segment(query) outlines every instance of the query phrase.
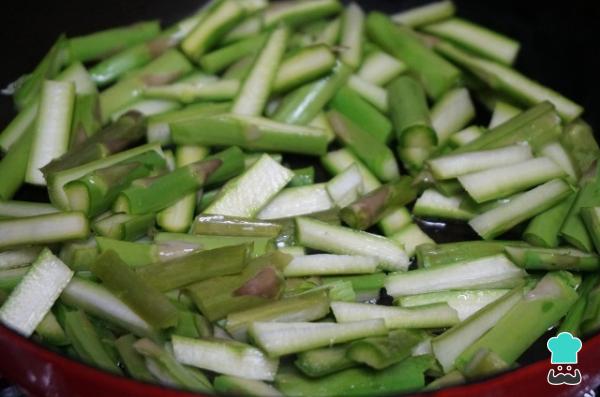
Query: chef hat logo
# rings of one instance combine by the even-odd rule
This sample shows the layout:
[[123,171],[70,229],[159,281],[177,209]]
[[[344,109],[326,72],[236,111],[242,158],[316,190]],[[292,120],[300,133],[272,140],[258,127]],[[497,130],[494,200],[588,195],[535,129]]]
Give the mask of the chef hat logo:
[[582,341],[568,332],[562,332],[558,335],[547,340],[547,347],[551,354],[551,364],[577,364],[577,356],[582,347]]

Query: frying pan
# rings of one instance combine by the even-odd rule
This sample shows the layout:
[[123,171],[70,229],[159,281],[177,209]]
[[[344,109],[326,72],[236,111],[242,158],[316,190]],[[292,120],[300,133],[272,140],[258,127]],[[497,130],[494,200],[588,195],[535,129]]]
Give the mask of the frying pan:
[[[600,102],[597,95],[600,60],[598,41],[600,34],[600,3],[583,0],[556,2],[524,0],[455,0],[459,15],[519,40],[523,45],[516,66],[522,72],[574,100],[586,108],[584,117],[596,130],[600,130],[600,116],[596,111]],[[3,18],[0,28],[4,52],[0,66],[0,86],[5,86],[25,72],[32,70],[59,34],[64,32],[72,36],[147,19],[159,18],[167,25],[187,15],[200,6],[202,0],[161,1],[157,0],[118,0],[86,1],[66,0],[54,2],[41,2],[33,0],[2,1],[0,12]],[[35,396],[102,397],[106,396],[183,397],[197,395],[157,386],[144,384],[106,373],[59,355],[0,326],[0,376],[19,385],[28,395]],[[520,359],[521,367],[489,379],[426,394],[439,397],[488,396],[581,396],[600,387],[600,335],[585,339],[577,367],[584,377],[579,386],[550,386],[545,379],[550,365],[544,337]],[[464,225],[421,222],[421,226],[438,242],[460,240],[471,233]],[[367,10],[376,9],[390,13],[428,2],[421,0],[379,0],[375,1],[357,1]],[[16,199],[35,201],[47,201],[45,190],[25,187],[17,194]],[[0,96],[0,126],[6,125],[14,115],[10,98]],[[2,389],[8,384],[0,379],[0,396],[4,396]]]

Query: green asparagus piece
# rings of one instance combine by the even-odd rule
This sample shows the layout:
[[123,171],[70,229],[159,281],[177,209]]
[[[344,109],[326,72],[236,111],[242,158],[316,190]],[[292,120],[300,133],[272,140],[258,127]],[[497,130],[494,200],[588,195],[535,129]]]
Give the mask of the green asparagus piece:
[[191,233],[196,234],[226,236],[237,236],[274,237],[278,236],[283,227],[279,224],[267,221],[257,220],[246,218],[231,217],[219,215],[198,215],[194,221],[191,231]]
[[[170,352],[162,348],[151,340],[145,338],[137,341],[133,344],[135,350],[140,354],[146,357],[146,365],[148,365],[148,359],[158,367],[157,369],[160,374],[165,374],[173,384],[187,390],[203,393],[208,393],[212,392],[212,387],[209,380],[202,372],[193,370],[185,366],[177,361]],[[154,377],[158,374],[153,373]]]
[[159,233],[154,236],[155,243],[163,244],[176,243],[181,243],[193,246],[198,249],[209,250],[218,248],[238,245],[248,243],[253,243],[253,256],[260,256],[275,249],[273,238],[268,237],[236,236],[195,235],[176,233]]
[[[157,214],[157,224],[165,230],[173,232],[186,232],[189,228],[193,220],[197,200],[197,196],[196,192],[192,192],[180,199],[171,206],[166,208]],[[188,146],[181,146],[176,149],[176,166],[181,167],[186,166],[195,162],[205,159],[208,154],[208,149],[201,146],[192,145]]]
[[586,184],[578,191],[577,195],[561,228],[560,234],[568,243],[584,251],[591,252],[593,248],[593,242],[582,218],[582,208],[591,207],[600,204],[600,177],[596,177],[596,179]]
[[155,213],[149,213],[138,215],[133,215],[121,213],[116,213],[97,220],[92,225],[92,229],[100,236],[118,240],[134,241],[148,234],[154,225],[155,217]]
[[338,0],[317,0],[312,2],[296,1],[291,1],[281,4],[272,4],[264,11],[264,21],[265,27],[269,27],[274,26],[280,23],[284,23],[292,27],[301,26],[306,23],[311,21],[320,19],[337,13],[341,10],[342,6]]
[[506,254],[515,264],[528,270],[544,270],[548,271],[557,270],[586,271],[596,271],[600,266],[600,258],[596,255],[570,248],[548,248],[526,247],[513,247],[507,246],[505,249]]
[[431,123],[426,97],[422,87],[413,77],[407,76],[401,76],[392,82],[388,89],[389,100],[392,120],[398,141],[402,147],[417,147],[428,148],[436,145],[437,141],[436,135]]
[[269,303],[256,307],[232,313],[227,316],[226,325],[227,330],[236,340],[245,340],[247,337],[247,332],[248,328],[252,322],[260,321],[281,322],[314,321],[326,316],[329,311],[329,301],[326,294],[322,291],[311,292]]
[[411,8],[393,15],[392,20],[397,23],[412,27],[417,27],[432,23],[452,17],[455,13],[455,4],[450,0],[442,0]]
[[160,32],[160,25],[158,21],[146,21],[127,26],[105,30],[94,33],[88,35],[70,38],[67,47],[70,61],[77,61],[86,62],[101,59],[114,53],[120,50],[145,41],[154,37]]
[[296,367],[302,371],[306,375],[312,378],[320,378],[324,376],[350,368],[358,366],[359,363],[347,357],[349,345],[338,346],[322,348],[299,353],[294,363]]
[[122,373],[116,363],[105,349],[95,328],[82,310],[68,311],[65,314],[65,331],[71,343],[80,358],[87,363],[116,374]]
[[340,216],[345,223],[354,228],[364,230],[375,224],[383,218],[389,210],[395,207],[403,206],[411,202],[416,198],[417,192],[413,185],[413,178],[405,176],[390,183],[382,186],[360,198],[348,206],[342,209]]
[[454,153],[463,153],[476,150],[491,149],[503,147],[513,144],[526,142],[531,146],[533,150],[539,149],[558,138],[561,134],[561,124],[560,119],[553,105],[549,102],[545,101],[516,116],[510,120],[492,129],[484,134],[479,138],[455,150]]
[[332,109],[328,114],[329,121],[337,136],[343,144],[347,145],[350,150],[355,153],[378,178],[384,181],[390,181],[396,179],[399,175],[399,169],[395,158],[391,150],[371,135],[360,128],[355,124],[340,113]]
[[435,44],[435,49],[447,58],[474,74],[494,90],[526,105],[531,106],[548,101],[555,105],[558,113],[567,122],[574,120],[583,112],[583,108],[569,99],[550,89],[530,79],[511,68],[497,63],[473,56],[468,53],[449,43],[441,41]]
[[182,54],[172,48],[142,68],[134,72],[114,85],[102,92],[100,96],[100,106],[103,122],[107,122],[114,113],[131,104],[141,95],[141,88],[148,85],[163,85],[176,80],[184,76],[192,70],[192,66],[188,60]]
[[367,131],[376,137],[381,142],[386,143],[391,139],[392,127],[390,121],[375,108],[354,91],[346,87],[342,87],[330,102],[330,106],[345,116],[352,121],[363,130]]
[[122,336],[115,341],[115,346],[119,354],[120,359],[128,374],[133,378],[141,381],[150,382],[154,381],[154,378],[145,365],[143,356],[136,351],[133,344],[136,342],[136,338],[131,334],[127,334]]
[[[189,286],[187,290],[202,314],[207,317],[211,322],[225,317],[230,313],[244,310],[259,306],[277,298],[281,291],[282,284],[278,269],[287,265],[291,259],[291,256],[278,252],[274,252],[255,259],[248,263],[242,274],[209,279]],[[265,281],[261,285],[267,290],[249,291],[254,293],[249,295],[245,291],[249,287],[253,287],[256,282]]]
[[251,397],[281,397],[282,395],[279,391],[269,384],[256,380],[249,379],[227,375],[219,375],[214,380],[214,387],[216,392],[227,395],[237,395]]
[[341,281],[346,282],[350,282],[356,294],[356,301],[368,301],[378,298],[381,288],[383,288],[385,280],[385,273],[372,273],[374,274],[346,276],[338,276],[322,277],[321,279],[324,285],[335,283]]
[[576,198],[576,194],[572,194],[562,202],[532,219],[523,234],[523,239],[533,245],[548,248],[556,248],[559,244],[559,234],[562,226]]
[[12,269],[4,270],[0,270],[0,290],[5,291],[11,291],[20,283],[23,278],[28,272],[30,270],[30,266],[29,266]]
[[587,302],[584,313],[581,320],[580,330],[582,335],[589,335],[597,331],[600,327],[600,289],[597,282],[587,295]]
[[97,93],[82,95],[77,95],[75,99],[74,112],[72,121],[69,148],[72,148],[81,144],[88,138],[90,137],[101,129],[101,124],[99,106],[99,97]]
[[209,116],[202,115],[173,122],[169,125],[174,142],[180,144],[197,144],[210,146],[221,145],[235,145],[245,149],[258,150],[279,151],[312,155],[320,155],[325,153],[328,142],[328,138],[322,130],[312,127],[294,126],[270,120],[260,117],[254,117],[226,114],[227,115]]
[[232,0],[218,2],[199,22],[196,26],[185,38],[181,44],[182,49],[191,59],[198,60],[209,50],[229,31],[244,17],[245,11],[241,4]]
[[91,265],[96,259],[99,253],[95,239],[92,238],[87,240],[78,240],[67,243],[63,245],[60,251],[60,259],[72,269],[76,271],[87,271]]
[[288,187],[298,187],[312,185],[316,182],[314,181],[315,177],[315,170],[313,166],[293,170],[294,176],[290,182],[288,183]]
[[144,319],[153,326],[163,329],[177,325],[177,310],[170,301],[125,264],[114,251],[107,251],[100,256],[92,266],[91,269],[95,276],[102,280],[104,285],[120,298]]
[[593,242],[597,252],[600,252],[600,207],[587,207],[585,208],[581,208],[581,216],[585,224],[587,230]]
[[216,73],[221,71],[240,59],[248,55],[254,54],[262,48],[267,38],[267,34],[263,33],[251,36],[237,41],[227,46],[220,48],[201,57],[199,62],[203,69],[204,70],[210,73]]
[[128,187],[134,180],[149,176],[151,172],[165,167],[165,161],[163,157],[155,152],[148,152],[118,164],[102,169],[97,170],[77,180],[67,183],[64,188],[69,200],[70,208],[76,211],[80,211],[91,217],[99,214],[108,210],[121,191]]
[[563,133],[560,137],[561,142],[566,149],[572,154],[573,159],[577,164],[580,172],[583,172],[587,171],[600,154],[600,150],[592,129],[585,121],[578,119],[565,126]]
[[569,332],[575,336],[581,336],[581,327],[588,304],[588,299],[591,292],[596,286],[600,280],[600,276],[596,274],[590,274],[583,278],[583,280],[577,291],[579,295],[577,300],[569,310],[562,322],[557,332],[558,335],[562,332]]
[[354,361],[365,364],[372,368],[379,370],[383,369],[402,361],[410,356],[413,348],[422,340],[423,335],[419,332],[408,330],[395,330],[390,332],[387,336],[379,337],[372,337],[357,341],[351,343],[346,353],[348,357]]
[[276,379],[276,387],[288,396],[337,396],[341,395],[350,396],[380,396],[417,390],[422,388],[425,384],[425,371],[432,366],[434,361],[431,356],[411,357],[382,371],[376,371],[364,368],[348,369],[317,379],[310,379],[291,371],[280,371]]
[[31,74],[26,75],[16,82],[17,86],[14,95],[14,100],[18,109],[22,110],[36,102],[44,81],[54,79],[62,67],[67,61],[65,52],[66,42],[64,35],[61,35],[56,41],[51,48]]
[[416,255],[419,267],[429,268],[447,264],[496,255],[504,252],[506,246],[511,246],[516,247],[527,246],[523,243],[514,241],[464,241],[462,242],[439,244],[426,244],[419,246],[416,250]]
[[134,215],[139,214],[145,214],[163,209],[171,205],[184,196],[199,189],[213,172],[222,164],[221,160],[215,159],[196,162],[184,167],[179,168],[165,175],[136,181],[131,186],[120,193],[114,207],[118,211]]
[[194,253],[162,263],[157,263],[138,268],[136,272],[147,284],[160,291],[164,292],[181,288],[194,283],[216,277],[230,275],[240,273],[243,269],[250,256],[251,248],[250,243],[241,245],[226,247]]
[[15,143],[4,157],[0,161],[0,178],[2,182],[0,185],[0,199],[7,200],[11,199],[24,182],[33,138],[34,128],[29,128]]
[[144,133],[145,123],[141,114],[136,112],[128,112],[122,116],[116,121],[80,144],[73,147],[66,153],[62,156],[46,165],[42,170],[48,179],[50,174],[77,167],[93,161],[101,159],[124,149],[141,138]]
[[283,93],[316,79],[331,71],[336,64],[336,57],[326,45],[313,45],[291,53],[288,57],[283,59],[278,70],[274,80],[272,89],[274,93]]
[[400,59],[416,72],[428,94],[435,99],[439,99],[444,93],[457,84],[460,77],[460,71],[454,66],[436,54],[424,45],[412,30],[408,27],[394,24],[388,16],[377,12],[371,12],[368,17],[366,25],[368,36],[377,44],[394,56]]
[[331,74],[314,82],[302,86],[289,93],[284,99],[273,116],[274,121],[291,124],[305,125],[309,123],[322,111],[325,106],[336,94],[341,87],[345,85],[352,71],[347,65],[342,62],[338,62],[334,68]]
[[286,48],[288,38],[290,33],[288,29],[282,26],[275,29],[270,35],[264,46],[258,54],[248,75],[244,80],[232,105],[232,113],[240,115],[251,116],[260,116],[263,112],[265,106],[271,93],[276,74],[276,71],[280,64]]
[[456,362],[458,369],[462,370],[479,350],[483,348],[495,353],[505,362],[509,365],[515,362],[524,351],[550,327],[563,317],[574,303],[578,296],[573,287],[574,279],[571,274],[564,272],[551,272],[544,276],[533,289],[494,325],[492,329],[485,334],[458,357]]

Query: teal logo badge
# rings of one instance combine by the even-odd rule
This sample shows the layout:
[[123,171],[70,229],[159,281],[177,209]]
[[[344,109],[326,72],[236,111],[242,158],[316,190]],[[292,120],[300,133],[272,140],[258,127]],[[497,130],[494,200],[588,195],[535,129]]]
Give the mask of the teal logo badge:
[[[558,364],[557,368],[551,368],[548,373],[547,378],[549,384],[554,385],[559,385],[563,384],[570,385],[578,385],[581,381],[581,374],[578,368],[573,370],[572,364],[578,364],[578,353],[582,348],[582,341],[568,332],[562,332],[558,335],[547,340],[547,347],[551,354],[551,364]],[[563,372],[563,365],[566,365],[565,372]]]

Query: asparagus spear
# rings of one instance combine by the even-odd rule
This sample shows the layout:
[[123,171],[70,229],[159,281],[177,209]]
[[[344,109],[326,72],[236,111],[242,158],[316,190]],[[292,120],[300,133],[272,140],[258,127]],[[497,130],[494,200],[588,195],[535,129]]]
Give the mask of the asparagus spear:
[[151,382],[155,379],[145,366],[143,356],[137,352],[133,346],[137,339],[131,334],[127,334],[122,336],[115,341],[115,346],[119,354],[119,356],[128,374],[133,378],[142,381]]
[[[293,173],[286,168],[281,166],[268,155],[263,155],[258,162],[254,164],[240,177],[227,183],[215,199],[204,212],[206,214],[213,214],[230,216],[251,217],[255,216],[265,204],[273,198],[293,177]],[[250,191],[254,193],[249,198],[247,194]]]
[[219,248],[212,250],[202,251],[161,263],[157,263],[138,268],[136,272],[147,284],[162,292],[178,289],[197,282],[215,277],[240,273],[248,260],[250,255],[251,248],[249,244]]
[[[207,378],[202,372],[193,370],[179,363],[168,350],[162,348],[152,341],[145,338],[137,341],[133,345],[136,351],[146,357],[146,363],[147,367],[150,360],[151,365],[156,371],[149,370],[155,378],[158,374],[165,376],[168,380],[168,384],[181,387],[185,389],[202,393],[212,392],[212,386]],[[158,378],[164,381],[165,379]]]
[[339,226],[329,225],[325,223],[307,218],[296,218],[296,225],[298,236],[298,242],[302,245],[311,248],[339,254],[364,255],[372,256],[379,259],[380,263],[385,266],[385,270],[406,270],[408,266],[408,258],[406,254],[398,244],[386,238],[361,231],[357,231],[352,229]]
[[[188,230],[193,219],[197,198],[195,192],[192,192],[182,198],[171,206],[164,209],[157,216],[157,223],[165,230],[173,232],[184,232]],[[208,150],[201,146],[182,146],[177,148],[176,155],[176,165],[180,167],[186,166],[195,162],[203,160],[208,155]]]
[[323,130],[311,127],[294,126],[270,120],[260,117],[252,117],[227,114],[228,115],[209,116],[201,115],[180,120],[170,123],[170,129],[174,142],[180,144],[197,144],[210,146],[219,145],[236,145],[246,149],[257,150],[280,151],[313,155],[320,155],[325,153],[328,139]]
[[521,195],[510,202],[488,211],[472,219],[469,223],[476,232],[485,239],[490,239],[507,231],[514,226],[529,218],[534,216],[550,208],[555,205],[571,193],[571,188],[562,180],[555,179],[537,187]]
[[231,313],[227,316],[226,325],[226,329],[235,339],[245,341],[247,338],[247,333],[248,329],[252,323],[257,321],[266,322],[287,322],[310,321],[318,320],[326,315],[329,311],[329,301],[326,294],[322,291],[316,291],[300,295],[265,304],[257,307]]
[[371,319],[383,319],[387,328],[392,329],[405,328],[409,329],[414,328],[441,328],[456,325],[459,321],[457,312],[445,303],[437,303],[410,308],[390,307],[361,303],[339,302],[331,302],[331,308],[339,324],[343,323],[370,320]]
[[65,315],[65,330],[68,337],[75,350],[81,359],[88,363],[113,373],[120,374],[122,373],[117,364],[106,351],[94,326],[87,317],[83,311],[79,310],[75,311],[67,311]]
[[289,31],[284,27],[279,27],[270,34],[266,43],[259,54],[258,54],[251,71],[244,81],[236,98],[232,106],[232,113],[248,116],[260,116],[272,90],[276,74],[276,70],[279,66],[286,47]]
[[283,59],[278,70],[273,83],[272,89],[274,93],[283,93],[323,76],[332,70],[336,63],[335,55],[332,52],[326,45],[319,44],[304,48],[293,53],[289,56]]
[[349,322],[344,324],[296,322],[285,323],[253,322],[249,329],[249,334],[256,344],[272,357],[276,357],[334,344],[346,342],[369,336],[385,335],[387,331],[382,319]]
[[191,59],[198,60],[212,47],[232,28],[244,17],[245,11],[241,4],[235,1],[227,0],[216,4],[200,21],[196,26],[185,38],[181,44],[182,49]]
[[348,206],[342,209],[340,214],[343,221],[350,226],[357,229],[364,230],[381,220],[391,208],[403,206],[411,202],[415,199],[417,194],[416,190],[413,186],[413,179],[410,177],[401,177],[395,181],[382,186],[360,198]]
[[68,148],[75,97],[75,88],[73,83],[65,82],[45,81],[40,94],[40,105],[34,128],[33,138],[25,180],[30,183],[44,186],[46,182],[40,169],[56,158],[64,154]]
[[46,248],[41,253],[15,289],[11,293],[0,309],[0,320],[3,324],[27,337],[31,335],[43,319],[73,276],[73,272]]
[[127,26],[109,29],[86,35],[68,39],[68,53],[71,61],[77,61],[86,62],[103,58],[122,49],[142,42],[152,38],[158,34],[160,30],[160,25],[158,21],[146,21]]
[[570,208],[566,218],[560,229],[560,235],[570,244],[584,251],[591,252],[593,248],[593,242],[590,234],[586,228],[582,214],[582,208],[597,206],[598,200],[598,192],[600,188],[600,177],[584,185],[577,193],[575,200]]
[[390,332],[387,336],[379,337],[371,337],[351,343],[346,354],[351,360],[363,363],[374,369],[381,370],[402,361],[410,356],[413,348],[421,341],[422,335],[418,332],[407,330],[395,330]]
[[475,109],[470,97],[468,90],[464,88],[457,88],[448,92],[435,104],[431,110],[431,123],[437,135],[437,140],[440,145],[446,143],[453,134],[459,131],[467,125],[475,116]]
[[[551,326],[564,316],[577,298],[577,294],[573,289],[574,282],[572,274],[564,272],[551,272],[544,276],[536,286],[530,291],[486,333],[466,350],[457,359],[456,364],[459,369],[463,369],[477,351],[483,347],[495,353],[505,362],[510,365],[538,338]],[[525,318],[531,319],[536,321],[521,321]],[[511,343],[506,343],[506,340],[511,340]]]
[[329,120],[338,138],[344,144],[359,158],[361,159],[378,178],[384,181],[391,181],[399,176],[398,166],[391,150],[338,112],[333,110],[328,113]]
[[581,216],[585,224],[587,230],[593,242],[597,252],[600,251],[600,207],[587,207],[581,209]]
[[422,25],[425,25],[449,18],[453,16],[455,12],[455,6],[453,2],[449,0],[443,0],[416,7],[397,13],[392,16],[392,21],[412,27],[418,27]]
[[177,324],[177,310],[169,300],[125,264],[114,251],[107,251],[101,255],[91,267],[92,273],[103,281],[103,284],[119,297],[146,321],[153,326],[160,328],[167,328]]
[[114,113],[133,103],[141,95],[141,88],[147,85],[161,85],[174,81],[192,71],[192,66],[188,60],[180,53],[176,50],[170,49],[147,65],[128,76],[109,88],[103,91],[100,96],[100,105],[103,122],[107,122]]
[[220,319],[231,313],[248,309],[262,305],[278,298],[282,290],[282,279],[277,269],[282,268],[290,262],[291,256],[276,251],[255,259],[249,263],[241,274],[214,278],[199,282],[188,287],[187,290],[202,314],[212,321]]
[[252,397],[281,397],[282,395],[279,391],[272,386],[266,383],[260,381],[226,375],[220,375],[214,379],[214,387],[216,392],[223,394],[240,395]]
[[173,335],[172,339],[174,355],[178,362],[200,368],[209,370],[228,375],[238,376],[250,379],[270,381],[274,380],[278,365],[278,360],[266,357],[264,353],[258,349],[249,345],[235,341],[217,340],[202,340]]
[[381,142],[386,143],[390,140],[392,131],[392,126],[388,119],[369,103],[360,97],[361,96],[351,89],[346,87],[342,87],[331,101],[330,106],[342,114],[362,129],[373,135]]
[[132,214],[145,214],[163,209],[171,205],[184,196],[199,189],[213,172],[221,166],[221,160],[213,159],[193,163],[184,167],[179,168],[165,175],[147,179],[148,180],[139,180],[120,193],[114,206],[116,210]]
[[116,213],[97,220],[92,225],[92,229],[100,236],[118,240],[134,241],[148,234],[154,225],[155,217],[155,213],[148,213],[140,215],[133,215],[122,213]]
[[507,65],[513,64],[520,47],[519,43],[512,39],[490,30],[481,26],[460,18],[452,18],[444,21],[425,26],[421,29],[426,32],[448,40],[476,54],[491,60]]
[[218,215],[198,215],[195,219],[192,227],[191,232],[196,234],[230,236],[245,236],[268,237],[276,237],[282,229],[281,225],[267,221],[257,220],[246,218],[233,217]]
[[437,100],[448,90],[455,85],[460,77],[460,71],[423,44],[411,29],[405,26],[395,25],[389,17],[376,11],[368,15],[366,24],[368,36],[377,44],[394,56],[402,60],[412,69],[416,71],[428,94]]
[[338,12],[341,8],[341,4],[336,0],[316,0],[311,2],[295,1],[291,1],[280,4],[272,4],[264,11],[264,21],[265,27],[270,27],[275,26],[280,23],[284,23],[292,27],[300,26],[308,22],[329,16]]
[[[500,283],[513,284],[523,278],[526,274],[523,270],[516,266],[503,255],[495,255],[476,259],[472,259],[454,263],[421,269],[401,274],[396,274],[388,276],[385,286],[388,293],[393,296],[401,296],[421,293],[454,289],[480,287],[494,283],[498,288]],[[466,273],[469,277],[465,278]]]
[[549,101],[544,101],[504,123],[492,129],[477,139],[457,149],[454,153],[463,153],[475,150],[490,149],[498,148],[518,143],[526,142],[531,146],[534,151],[557,139],[561,135],[560,119],[553,106]]
[[338,62],[330,74],[314,82],[303,85],[289,93],[284,99],[273,116],[274,121],[291,124],[305,125],[312,121],[323,109],[328,102],[334,97],[337,92],[347,81],[351,73],[351,68],[342,62]]
[[296,367],[302,371],[306,375],[312,378],[319,378],[345,369],[354,367],[360,365],[356,362],[346,356],[350,345],[349,344],[330,347],[321,348],[299,353],[294,363]]
[[61,301],[68,305],[81,309],[99,318],[103,319],[120,326],[139,336],[146,336],[156,339],[157,335],[156,330],[148,323],[133,311],[114,294],[100,284],[74,277],[65,288],[61,295]]
[[600,259],[595,254],[591,254],[570,248],[547,248],[525,247],[512,247],[508,246],[504,248],[507,255],[515,264],[528,270],[545,270],[549,271],[556,270],[589,271],[597,270],[600,266]]
[[317,396],[331,397],[340,395],[353,396],[369,395],[374,396],[383,396],[392,393],[400,393],[421,389],[425,384],[425,371],[432,366],[433,360],[429,355],[409,358],[381,371],[375,371],[364,368],[352,368],[318,379],[312,379],[304,377],[294,372],[286,371],[281,371],[276,378],[276,385],[285,395],[296,396]]
[[578,166],[580,172],[584,172],[588,170],[592,164],[597,158],[600,150],[593,134],[592,128],[584,121],[580,119],[578,119],[565,126],[563,133],[560,137],[561,142],[567,150],[571,153],[574,160]]
[[512,69],[506,66],[473,56],[453,45],[445,42],[440,42],[435,45],[435,49],[447,58],[470,71],[483,81],[493,89],[501,93],[505,94],[526,105],[530,106],[548,101],[552,102],[556,107],[559,114],[567,122],[575,119],[583,112],[583,108],[579,105],[548,88],[543,86]]
[[395,58],[383,51],[377,50],[366,56],[357,74],[361,78],[369,82],[380,86],[384,86],[400,74],[404,73],[408,70],[408,66],[403,62]]

